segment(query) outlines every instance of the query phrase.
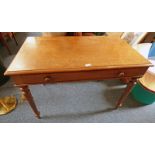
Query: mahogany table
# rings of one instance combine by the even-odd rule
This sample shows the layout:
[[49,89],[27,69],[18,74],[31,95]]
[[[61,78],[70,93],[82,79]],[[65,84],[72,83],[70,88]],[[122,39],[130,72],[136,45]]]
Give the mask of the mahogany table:
[[11,76],[14,81],[16,86],[20,88],[36,116],[40,119],[40,114],[36,106],[30,91],[27,85],[37,84],[41,84],[72,81],[89,80],[117,79],[127,79],[128,83],[126,88],[124,92],[117,102],[116,107],[117,108],[121,106],[133,87],[136,82],[138,78],[142,77],[146,71],[152,64],[131,47],[124,41],[117,37],[109,36],[103,36],[99,37],[95,36],[80,37],[68,37],[29,37],[27,38],[9,67],[5,73],[6,76]]

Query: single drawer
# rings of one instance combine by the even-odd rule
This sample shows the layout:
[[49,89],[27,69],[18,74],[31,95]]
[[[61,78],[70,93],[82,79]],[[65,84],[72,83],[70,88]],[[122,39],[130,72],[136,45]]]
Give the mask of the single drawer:
[[144,74],[147,69],[146,67],[144,68],[145,67],[141,68],[131,68],[113,69],[96,70],[84,71],[76,71],[66,72],[48,73],[41,73],[33,74],[19,75],[13,76],[13,78],[15,82],[16,85],[27,84],[42,84],[60,82],[74,81],[89,80],[93,80],[112,79],[116,78],[133,77],[140,77]]

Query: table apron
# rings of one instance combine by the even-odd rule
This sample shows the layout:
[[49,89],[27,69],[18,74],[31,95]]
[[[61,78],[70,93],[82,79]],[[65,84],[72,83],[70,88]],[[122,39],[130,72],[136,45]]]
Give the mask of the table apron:
[[65,72],[49,73],[45,73],[29,74],[13,75],[12,77],[16,85],[21,85],[38,84],[42,84],[60,82],[78,81],[87,80],[97,80],[112,79],[131,78],[138,78],[142,77],[148,68],[149,67],[138,67],[134,68],[111,69],[97,70],[83,71]]

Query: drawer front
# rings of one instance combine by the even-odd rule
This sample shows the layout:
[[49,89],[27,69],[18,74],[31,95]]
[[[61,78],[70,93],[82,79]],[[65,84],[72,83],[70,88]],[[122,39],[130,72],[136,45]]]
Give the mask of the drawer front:
[[14,80],[16,85],[27,84],[41,84],[48,83],[63,82],[72,81],[91,80],[95,80],[112,79],[116,78],[133,77],[140,77],[144,74],[147,69],[146,67],[144,68],[137,68],[115,69],[111,69],[88,71],[67,72],[51,73],[32,74],[26,75],[17,75],[13,77]]

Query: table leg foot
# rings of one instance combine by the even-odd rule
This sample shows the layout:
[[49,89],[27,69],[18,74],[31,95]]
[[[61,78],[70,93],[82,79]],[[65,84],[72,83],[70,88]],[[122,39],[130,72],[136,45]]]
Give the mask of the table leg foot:
[[131,91],[134,85],[136,84],[137,80],[138,79],[134,78],[132,79],[128,82],[128,83],[126,88],[122,95],[119,99],[117,103],[115,108],[118,109],[120,107],[122,107],[123,103]]
[[121,108],[123,105],[122,103],[120,104],[117,103],[115,109]]
[[37,115],[34,115],[39,119],[41,119],[39,110]]
[[31,93],[29,88],[27,87],[29,86],[20,86],[20,89],[27,100],[30,106],[35,114],[36,117],[39,118],[40,118],[40,113],[37,108],[34,101]]

